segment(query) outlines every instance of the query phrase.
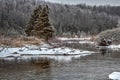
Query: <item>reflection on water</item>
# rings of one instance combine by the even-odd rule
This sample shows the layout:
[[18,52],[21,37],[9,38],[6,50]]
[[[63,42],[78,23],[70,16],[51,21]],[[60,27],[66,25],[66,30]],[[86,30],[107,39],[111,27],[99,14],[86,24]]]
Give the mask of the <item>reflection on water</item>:
[[100,49],[101,56],[102,54],[103,56],[107,53],[107,49]]
[[52,80],[51,77],[51,61],[50,59],[40,58],[38,59],[32,58],[29,60],[30,61],[26,63],[25,61],[20,61],[19,63],[12,60],[6,60],[0,61],[5,64],[0,64],[1,65],[3,66],[0,66],[0,80],[2,79],[9,80],[41,80],[39,79],[46,80]]
[[89,53],[87,54],[86,52],[85,54],[79,55],[67,55],[69,56],[60,55],[56,56],[52,55],[48,55],[47,57],[47,55],[33,56],[25,56],[19,57],[15,58],[17,57],[12,57],[4,58],[0,59],[0,64],[3,64],[16,63],[14,64],[19,63],[30,63],[36,61],[40,61],[41,63],[42,58],[44,62],[44,59],[48,59],[57,61],[61,62],[60,61],[68,62],[75,58],[80,58],[81,56],[90,55]]
[[108,74],[115,71],[120,71],[120,51],[114,51],[107,49],[96,49],[94,45],[84,44],[66,44],[67,47],[70,47],[78,49],[86,50],[97,51],[97,53],[85,56],[78,55],[60,56],[50,56],[45,55],[39,56],[32,56],[32,57],[27,55],[22,57],[14,58],[11,57],[3,59],[0,59],[0,80],[107,80],[108,78]]

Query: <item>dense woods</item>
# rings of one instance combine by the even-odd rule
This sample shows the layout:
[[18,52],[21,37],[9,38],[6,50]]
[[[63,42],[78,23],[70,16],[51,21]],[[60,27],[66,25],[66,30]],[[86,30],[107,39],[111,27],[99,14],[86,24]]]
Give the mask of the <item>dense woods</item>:
[[59,4],[46,2],[38,0],[0,0],[0,33],[1,35],[5,34],[8,35],[15,34],[13,35],[20,34],[24,35],[25,33],[25,29],[28,22],[32,13],[36,6],[41,5],[48,5],[50,9],[50,13],[49,15],[50,21],[56,29],[57,35],[61,35],[65,34],[69,35],[74,34],[80,35],[82,33],[93,34],[97,34],[104,30],[109,29],[116,28],[118,23],[118,21],[120,14],[120,6],[107,6],[109,5],[103,6],[88,6],[84,4],[73,5]]

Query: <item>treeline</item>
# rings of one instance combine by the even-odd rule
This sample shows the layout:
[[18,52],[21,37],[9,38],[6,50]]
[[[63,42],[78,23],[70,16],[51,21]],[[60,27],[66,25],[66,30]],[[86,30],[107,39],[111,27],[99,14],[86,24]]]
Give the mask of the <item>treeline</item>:
[[95,6],[91,6],[84,4],[79,4],[75,6],[82,8],[83,9],[89,9],[93,11],[100,12],[106,12],[108,14],[113,15],[117,16],[116,15],[120,16],[120,6],[112,6],[108,5],[104,6],[99,6],[93,5]]
[[35,5],[35,1],[34,0],[28,1],[30,0],[0,0],[0,34],[9,34],[7,35],[12,34],[23,34],[24,32],[23,28],[24,29],[26,24],[28,20],[28,18],[33,10],[33,9]]
[[29,19],[32,12],[35,8],[36,6],[41,5],[48,5],[50,9],[50,22],[53,24],[57,31],[56,31],[58,35],[62,35],[64,33],[71,35],[72,34],[78,34],[78,35],[82,32],[84,32],[90,34],[98,34],[98,33],[107,29],[109,29],[117,27],[118,21],[120,14],[120,7],[114,6],[87,6],[82,4],[76,5],[68,5],[51,3],[38,0],[0,0],[0,34],[24,34],[24,30],[27,24]]

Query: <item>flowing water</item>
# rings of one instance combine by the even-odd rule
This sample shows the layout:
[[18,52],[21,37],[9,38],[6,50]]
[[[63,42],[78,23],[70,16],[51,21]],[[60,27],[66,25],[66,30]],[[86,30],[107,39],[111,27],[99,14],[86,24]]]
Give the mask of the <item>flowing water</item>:
[[49,58],[45,56],[29,57],[30,58],[20,59],[0,59],[0,80],[108,80],[108,75],[113,72],[116,71],[120,71],[120,50],[116,50],[104,49],[100,50],[95,47],[94,45],[90,44],[82,44],[74,43],[70,43],[65,45],[68,47],[84,50],[94,51],[97,52],[90,55],[82,57],[77,56],[73,55],[65,56],[52,56]]

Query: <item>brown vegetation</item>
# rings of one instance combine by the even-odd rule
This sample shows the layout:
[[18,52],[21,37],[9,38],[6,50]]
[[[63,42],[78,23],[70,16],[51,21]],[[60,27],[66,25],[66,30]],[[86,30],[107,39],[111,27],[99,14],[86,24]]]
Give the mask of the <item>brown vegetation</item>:
[[0,46],[4,46],[15,47],[21,47],[26,45],[27,44],[38,45],[42,43],[43,43],[44,40],[43,39],[39,39],[35,37],[30,37],[18,36],[20,37],[16,36],[8,37],[4,36],[0,36]]

